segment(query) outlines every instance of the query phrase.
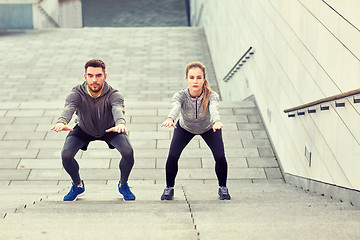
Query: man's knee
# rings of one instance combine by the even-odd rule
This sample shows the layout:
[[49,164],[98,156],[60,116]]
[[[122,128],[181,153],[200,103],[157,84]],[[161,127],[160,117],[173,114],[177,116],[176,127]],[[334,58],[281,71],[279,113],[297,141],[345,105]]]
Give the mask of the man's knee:
[[132,147],[130,145],[129,147],[122,149],[121,154],[124,158],[129,159],[133,159],[134,152]]
[[63,149],[61,153],[61,157],[64,164],[65,163],[72,160],[74,157],[76,153],[73,150],[69,149]]

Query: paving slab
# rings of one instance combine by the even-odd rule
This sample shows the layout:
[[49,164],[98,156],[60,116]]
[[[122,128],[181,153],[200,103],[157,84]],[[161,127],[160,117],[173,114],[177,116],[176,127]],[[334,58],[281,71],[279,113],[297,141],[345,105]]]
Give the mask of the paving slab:
[[[193,182],[192,184],[185,185],[184,190],[194,217],[197,230],[200,234],[200,239],[217,239],[221,238],[230,239],[260,239],[336,239],[340,236],[351,239],[356,239],[360,234],[359,230],[351,231],[358,226],[359,215],[357,215],[359,208],[319,196],[304,193],[296,189],[283,184],[247,184],[243,182],[241,187],[237,187],[240,182],[230,181],[228,185],[232,196],[232,200],[224,203],[214,199],[216,188],[213,184],[203,184],[200,182]],[[317,212],[321,212],[320,216]]]
[[24,132],[20,132],[16,131],[17,132],[7,132],[4,138],[4,140],[22,140],[26,139],[31,140],[44,140],[46,133],[42,132],[37,132],[31,131],[33,132],[28,131]]
[[278,163],[274,157],[270,158],[269,157],[257,158],[248,157],[247,160],[248,166],[251,167],[267,167],[271,168],[275,167],[276,168],[278,167]]
[[135,141],[135,140],[140,139],[169,139],[171,135],[166,132],[142,131],[141,132],[131,131],[131,132],[129,135],[130,138]]
[[5,124],[10,124],[14,122],[15,117],[4,117],[0,118],[0,124],[4,125]]
[[65,180],[69,179],[69,177],[67,173],[62,169],[32,169],[27,179],[31,181],[48,181]]
[[13,140],[9,140],[7,141],[1,141],[0,144],[0,149],[10,149],[14,148],[12,149],[21,148],[26,148],[29,143],[29,141],[27,140],[17,140],[11,141]]
[[53,117],[15,117],[17,118],[13,118],[14,120],[10,122],[14,124],[25,124],[30,122],[35,123],[43,123],[47,124],[49,123],[53,123]]
[[7,169],[0,169],[0,180],[27,180],[30,172],[30,170],[25,170]]
[[258,147],[259,155],[262,157],[274,157],[275,155],[273,149],[270,147]]
[[0,162],[0,169],[13,169],[17,168],[18,165],[20,161],[20,158],[16,159],[18,158],[14,158],[12,159],[1,159]]
[[[116,188],[112,186],[92,185],[87,185],[86,195],[79,201],[65,203],[61,201],[62,194],[53,195],[24,209],[15,213],[9,213],[4,220],[2,226],[8,226],[2,229],[3,236],[16,237],[21,238],[32,232],[27,239],[36,239],[36,237],[42,238],[48,236],[59,236],[59,240],[65,237],[72,237],[74,232],[70,230],[74,224],[78,226],[79,233],[83,233],[84,229],[88,229],[85,234],[81,234],[81,238],[89,239],[106,237],[112,239],[118,239],[118,232],[113,229],[118,229],[120,224],[122,235],[129,239],[143,239],[145,235],[150,239],[158,239],[164,236],[169,236],[173,239],[195,239],[197,234],[193,227],[189,211],[183,196],[179,195],[172,203],[159,201],[163,186],[146,184],[145,185],[137,184],[133,189],[139,199],[134,202],[123,202]],[[31,217],[40,220],[38,221],[31,221]],[[17,221],[22,217],[21,224]],[[69,216],[72,220],[68,221]]]
[[[137,158],[135,159],[134,168],[156,168],[156,158]],[[116,158],[115,159],[111,159],[110,168],[115,169],[119,169],[120,158]]]
[[264,131],[260,131],[255,130],[251,131],[255,139],[264,139],[264,138],[268,139],[268,135],[267,135],[266,131],[262,130]]
[[245,148],[248,147],[270,147],[270,143],[269,139],[244,139],[243,138],[242,143]]
[[265,173],[267,178],[270,179],[276,178],[281,179],[283,179],[283,176],[279,168],[277,167],[273,167],[275,168],[264,168]]
[[[56,148],[41,148],[39,149],[37,154],[36,157],[29,157],[31,156],[21,158],[29,158],[46,159],[58,159],[61,157],[61,153],[62,145],[61,145]],[[75,158],[81,158],[83,151],[79,151],[75,156]],[[32,150],[34,149],[30,149],[28,151]]]
[[[181,157],[179,160],[178,165],[179,169],[185,169],[192,168],[197,169],[202,168],[202,163],[201,158],[191,158]],[[161,159],[157,159],[157,168],[165,168],[166,160],[165,158]]]
[[39,150],[37,149],[21,149],[21,151],[18,151],[18,149],[0,149],[0,159],[17,158],[36,158],[39,152]]
[[[61,149],[63,146],[64,142],[64,138],[62,138],[58,140],[30,140],[27,146],[27,149],[38,149],[42,148],[47,149]],[[49,129],[48,130],[49,132]]]
[[[163,148],[168,149],[170,148],[171,140],[171,139],[164,140],[160,139],[158,139],[157,142],[157,148]],[[197,139],[192,139],[188,144],[186,147],[186,149],[199,149],[200,143],[201,142]]]
[[[247,161],[246,158],[240,157],[227,157],[228,168],[231,169],[240,168],[244,168],[253,167],[251,166],[249,166]],[[202,160],[202,167],[205,168],[214,168],[215,164],[215,162],[214,158],[209,158],[203,157]],[[260,166],[252,166],[254,167],[260,167]]]
[[17,167],[19,169],[62,169],[62,165],[60,160],[58,159],[32,159],[22,158]]
[[237,122],[238,129],[241,131],[252,130],[264,130],[264,127],[262,123],[251,123],[241,122]]

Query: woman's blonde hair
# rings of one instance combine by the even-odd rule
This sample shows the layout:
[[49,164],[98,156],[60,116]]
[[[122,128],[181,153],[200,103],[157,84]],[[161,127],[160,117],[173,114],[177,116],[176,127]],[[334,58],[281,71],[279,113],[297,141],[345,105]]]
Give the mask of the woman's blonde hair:
[[190,62],[186,67],[186,78],[188,78],[188,73],[190,69],[195,68],[200,68],[203,72],[204,81],[203,88],[203,104],[202,102],[203,108],[203,114],[204,116],[208,108],[210,94],[211,92],[212,91],[208,81],[207,82],[206,75],[206,69],[204,65],[200,62]]

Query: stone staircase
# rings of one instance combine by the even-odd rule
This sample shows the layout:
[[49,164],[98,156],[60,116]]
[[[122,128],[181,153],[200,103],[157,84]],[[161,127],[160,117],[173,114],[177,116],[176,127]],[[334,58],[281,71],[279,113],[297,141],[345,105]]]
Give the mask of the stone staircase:
[[49,195],[43,199],[17,209],[15,213],[8,213],[5,219],[1,219],[0,229],[2,234],[1,239],[96,239],[102,238],[111,239],[123,238],[128,239],[160,239],[164,238],[179,239],[322,239],[358,239],[359,235],[360,208],[309,193],[278,181],[271,181],[229,180],[229,186],[233,199],[226,202],[215,200],[216,181],[181,180],[175,189],[175,199],[170,202],[161,202],[159,199],[163,186],[148,180],[132,180],[133,191],[137,197],[136,202],[123,202],[117,194],[115,184],[100,185],[88,183],[86,194],[82,199],[75,202],[63,202],[59,200],[67,191]]
[[[1,39],[0,50],[4,55],[0,62],[6,71],[2,88],[7,93],[0,96],[0,239],[117,239],[121,238],[132,239],[220,239],[359,239],[359,208],[295,188],[285,184],[258,110],[254,96],[242,102],[221,102],[220,112],[224,126],[223,135],[229,168],[228,183],[232,201],[217,201],[217,184],[211,152],[200,137],[195,137],[183,152],[180,162],[174,202],[163,202],[159,201],[165,182],[165,163],[173,130],[159,127],[168,114],[173,93],[186,86],[184,79],[184,66],[191,61],[202,61],[207,67],[207,76],[213,89],[218,92],[215,75],[202,28],[175,28],[102,28],[64,29],[37,31],[14,31],[4,34]],[[66,203],[61,200],[70,187],[70,179],[61,166],[60,152],[67,133],[54,133],[49,130],[60,112],[65,98],[72,86],[82,82],[83,66],[89,58],[102,58],[108,65],[108,82],[125,95],[127,124],[130,139],[135,151],[135,165],[128,181],[138,199],[134,202],[122,202],[116,188],[119,177],[118,163],[120,156],[116,150],[109,150],[104,142],[92,142],[86,152],[80,151],[77,156],[81,169],[80,173],[86,184],[86,195],[81,201]]]

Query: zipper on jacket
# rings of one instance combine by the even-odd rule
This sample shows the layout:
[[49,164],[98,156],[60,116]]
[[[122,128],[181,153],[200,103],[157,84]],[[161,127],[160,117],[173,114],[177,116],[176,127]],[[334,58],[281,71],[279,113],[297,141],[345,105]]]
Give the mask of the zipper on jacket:
[[196,113],[196,120],[197,118],[197,114],[198,116],[197,111],[197,105],[198,97],[196,97],[196,107],[195,105]]
[[100,115],[99,114],[97,103],[97,100],[95,99],[93,99],[94,107],[94,111],[95,115],[94,117],[95,119],[93,120],[96,122],[94,122],[96,130],[97,136],[95,137],[99,137],[100,135],[98,123],[100,122],[97,120],[96,121],[96,117],[99,117],[96,115]]

